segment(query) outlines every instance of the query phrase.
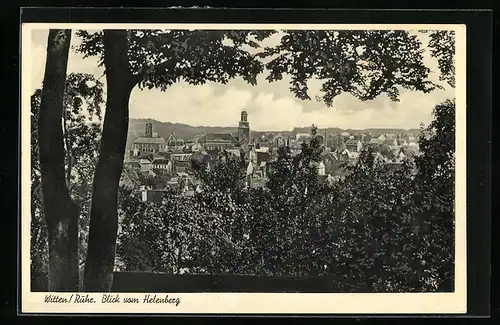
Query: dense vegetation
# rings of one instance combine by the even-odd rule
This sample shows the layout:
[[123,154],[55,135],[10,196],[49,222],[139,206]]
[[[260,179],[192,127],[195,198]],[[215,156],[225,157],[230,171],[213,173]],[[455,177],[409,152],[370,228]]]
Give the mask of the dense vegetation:
[[245,174],[239,159],[226,157],[208,172],[200,168],[198,174],[203,182],[203,191],[192,198],[168,194],[162,203],[145,203],[128,191],[122,190],[120,204],[123,217],[118,243],[118,264],[122,270],[206,274],[249,274],[315,276],[331,276],[345,291],[453,291],[454,231],[454,173],[453,166],[454,102],[447,101],[435,108],[435,120],[422,134],[420,141],[423,153],[413,162],[407,161],[400,169],[390,170],[387,166],[375,164],[369,151],[363,152],[356,166],[344,166],[351,171],[346,177],[333,185],[319,182],[314,162],[319,159],[320,145],[314,140],[303,144],[302,154],[292,157],[283,149],[265,187],[250,190],[245,187]]
[[[129,122],[129,100],[133,89],[155,88],[164,91],[180,80],[193,85],[215,82],[225,84],[236,76],[255,86],[259,74],[265,73],[269,82],[282,80],[285,75],[291,77],[290,90],[297,98],[309,100],[308,80],[315,79],[322,81],[321,94],[315,97],[329,107],[339,94],[348,93],[362,100],[371,100],[382,94],[397,102],[402,89],[427,93],[443,87],[429,80],[430,69],[423,62],[423,48],[418,36],[406,31],[283,31],[278,46],[261,49],[259,43],[277,31],[129,30],[77,31],[82,44],[76,49],[85,56],[97,56],[106,73],[106,101],[103,100],[102,86],[90,76],[66,76],[71,30],[51,30],[49,32],[43,87],[32,99],[32,208],[32,274],[49,272],[48,289],[54,291],[86,291],[101,292],[111,290],[117,249],[126,268],[131,266],[124,236],[117,247],[117,232],[120,219],[124,219],[122,233],[138,236],[147,251],[154,249],[146,242],[153,240],[163,253],[146,267],[156,270],[222,273],[227,272],[278,274],[332,274],[339,277],[355,267],[355,285],[393,290],[404,288],[400,281],[412,288],[439,288],[446,288],[451,275],[453,220],[453,156],[446,148],[453,148],[453,136],[445,112],[455,104],[447,102],[436,108],[436,120],[428,137],[421,139],[424,155],[415,161],[418,174],[413,176],[411,165],[391,174],[372,164],[370,153],[365,153],[357,166],[350,166],[350,177],[329,189],[317,182],[315,167],[317,148],[314,143],[304,144],[304,153],[294,158],[284,151],[265,189],[244,191],[240,164],[226,160],[210,173],[200,174],[206,189],[192,201],[171,196],[159,207],[137,203],[120,188]],[[454,34],[449,31],[431,31],[428,47],[438,62],[441,78],[454,88]],[[101,103],[106,103],[103,125],[92,125],[81,119],[85,107],[91,116]],[[83,286],[78,287],[80,268],[84,265]],[[185,240],[191,236],[198,238],[193,247]],[[361,251],[368,239],[374,244]],[[162,231],[158,238],[150,231]],[[386,270],[382,263],[394,263]],[[142,215],[141,224],[133,219]],[[235,177],[227,180],[227,171]],[[191,260],[185,268],[179,267]]]
[[[241,159],[227,156],[220,160],[208,171],[193,161],[196,176],[202,181],[202,191],[193,197],[178,196],[175,192],[169,193],[161,203],[142,202],[138,193],[125,186],[121,188],[119,209],[121,231],[118,238],[117,265],[121,270],[205,274],[260,274],[267,275],[332,276],[346,291],[429,291],[453,289],[454,233],[454,102],[447,101],[435,107],[435,120],[423,131],[419,141],[422,154],[413,161],[407,161],[399,170],[389,170],[387,166],[374,163],[370,150],[364,151],[356,165],[342,167],[349,170],[346,177],[332,185],[318,181],[315,162],[320,160],[321,147],[316,138],[302,144],[302,154],[292,157],[286,148],[281,148],[277,162],[271,170],[265,187],[256,189],[246,187],[245,166]],[[87,197],[80,200],[84,209],[81,215],[81,264],[84,260],[86,234],[88,227],[88,197],[90,182],[83,167],[93,162],[99,131],[78,117],[81,109],[78,103],[74,118],[67,123],[75,133],[73,176],[67,178],[72,188],[80,188]],[[46,238],[40,212],[39,178],[33,168],[32,274],[34,278],[46,272]],[[81,76],[70,79],[69,87],[87,83]],[[38,92],[33,95],[33,114],[36,114]],[[83,147],[95,150],[80,151]]]

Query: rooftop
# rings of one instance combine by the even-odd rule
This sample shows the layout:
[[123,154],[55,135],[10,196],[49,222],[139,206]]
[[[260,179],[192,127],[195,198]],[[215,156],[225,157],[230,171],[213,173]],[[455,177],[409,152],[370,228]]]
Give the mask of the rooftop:
[[358,144],[358,140],[352,139],[350,139],[346,141],[346,145],[356,145]]
[[134,143],[138,143],[155,144],[163,144],[165,143],[165,139],[158,137],[139,137],[132,142]]
[[153,160],[153,164],[168,164],[169,162],[169,160],[167,159],[157,158]]
[[213,133],[207,133],[197,141],[200,143],[209,142],[223,142],[238,143],[234,136],[228,133],[219,134]]
[[393,145],[395,141],[395,139],[387,139],[383,141],[383,144],[389,145]]

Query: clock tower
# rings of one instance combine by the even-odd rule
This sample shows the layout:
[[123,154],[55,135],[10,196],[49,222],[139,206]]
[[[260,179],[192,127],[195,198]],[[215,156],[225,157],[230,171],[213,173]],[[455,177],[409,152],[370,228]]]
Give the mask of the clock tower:
[[248,114],[244,109],[241,113],[241,117],[238,128],[238,141],[241,143],[248,144],[250,143],[250,129],[248,119]]

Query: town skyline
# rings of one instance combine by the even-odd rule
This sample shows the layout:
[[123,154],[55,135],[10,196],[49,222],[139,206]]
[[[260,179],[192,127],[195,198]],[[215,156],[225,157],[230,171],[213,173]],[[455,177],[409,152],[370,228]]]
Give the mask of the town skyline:
[[[159,90],[141,90],[136,87],[132,92],[130,103],[130,118],[150,118],[164,122],[180,123],[195,126],[230,126],[243,109],[248,111],[252,130],[258,131],[279,130],[290,130],[299,125],[322,125],[347,129],[388,128],[417,129],[421,123],[428,125],[432,119],[432,108],[446,98],[455,97],[453,89],[445,86],[443,90],[436,90],[428,94],[401,89],[399,102],[393,102],[384,94],[370,101],[361,101],[348,94],[340,94],[333,103],[333,107],[329,107],[315,100],[299,100],[289,91],[289,81],[286,77],[281,81],[270,83],[265,80],[265,75],[260,75],[257,79],[257,85],[252,86],[240,79],[232,79],[225,85],[210,82],[196,87],[183,82],[174,83],[165,93]],[[71,49],[68,62],[68,74],[74,72],[88,73],[93,75],[105,84],[104,71],[102,67],[98,67],[97,59],[93,57],[86,58]],[[32,36],[32,53],[43,62],[46,54],[47,30],[35,30]],[[429,80],[440,84],[437,63],[426,50],[424,54],[424,61],[431,70]],[[32,90],[40,88],[44,70],[44,65],[33,65],[31,77]],[[321,84],[318,80],[312,80],[307,84],[313,95],[318,92]],[[80,40],[73,34],[71,46],[76,46]],[[422,39],[422,44],[426,44],[426,40]]]
[[[394,126],[392,127],[365,127],[359,128],[345,127],[341,127],[333,125],[323,125],[316,123],[309,125],[296,125],[289,129],[281,128],[283,129],[254,129],[251,125],[251,120],[250,123],[250,130],[256,132],[262,133],[263,132],[292,132],[297,129],[310,129],[312,125],[316,126],[318,130],[331,129],[350,130],[355,131],[378,130],[398,130],[411,131],[416,130],[421,128],[419,127],[415,127],[407,128]],[[135,118],[131,117],[129,121],[150,121],[158,123],[162,123],[174,125],[190,127],[204,129],[202,128],[206,128],[237,129],[237,124],[219,125],[195,125],[186,123],[171,121],[162,121],[154,119],[149,117],[139,118]]]

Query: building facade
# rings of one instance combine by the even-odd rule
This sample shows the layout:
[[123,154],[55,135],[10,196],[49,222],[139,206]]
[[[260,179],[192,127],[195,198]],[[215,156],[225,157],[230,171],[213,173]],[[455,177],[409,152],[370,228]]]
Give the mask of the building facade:
[[248,118],[248,114],[245,110],[241,112],[241,118],[239,122],[238,131],[237,138],[238,136],[238,141],[240,144],[244,144],[248,145],[250,140],[250,128]]
[[133,141],[133,155],[138,156],[151,153],[156,153],[166,151],[167,145],[165,139],[158,137],[153,137],[153,123],[149,122],[146,125],[146,130],[145,135],[138,138]]

